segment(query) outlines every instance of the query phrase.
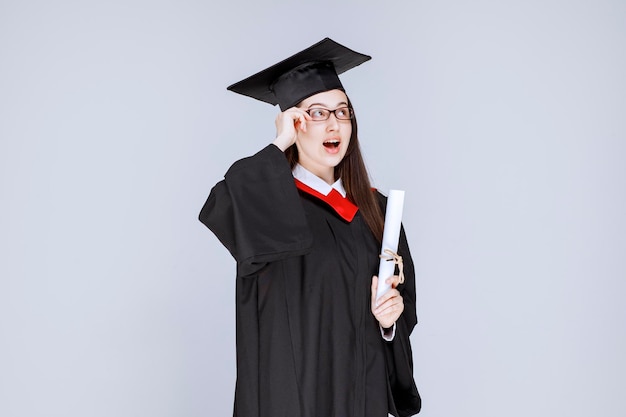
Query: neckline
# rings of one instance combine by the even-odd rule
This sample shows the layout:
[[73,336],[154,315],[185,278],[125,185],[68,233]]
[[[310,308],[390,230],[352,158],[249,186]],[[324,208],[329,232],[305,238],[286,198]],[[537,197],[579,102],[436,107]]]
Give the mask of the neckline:
[[351,202],[338,191],[334,188],[331,188],[327,195],[320,192],[296,178],[294,178],[295,184],[298,189],[323,201],[327,204],[342,218],[347,222],[351,222],[355,216],[358,210],[357,206]]

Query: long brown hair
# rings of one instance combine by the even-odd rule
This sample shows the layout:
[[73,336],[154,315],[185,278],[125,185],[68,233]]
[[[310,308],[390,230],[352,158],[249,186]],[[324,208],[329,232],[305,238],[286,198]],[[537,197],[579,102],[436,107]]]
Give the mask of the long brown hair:
[[[351,120],[352,131],[348,148],[344,157],[334,170],[335,180],[341,178],[345,189],[347,198],[353,203],[358,206],[362,216],[367,226],[378,241],[382,242],[384,219],[382,211],[377,198],[377,193],[372,189],[369,177],[361,152],[358,139],[356,115]],[[292,169],[297,164],[299,157],[295,143],[284,152]],[[352,108],[349,98],[348,99],[348,106]]]

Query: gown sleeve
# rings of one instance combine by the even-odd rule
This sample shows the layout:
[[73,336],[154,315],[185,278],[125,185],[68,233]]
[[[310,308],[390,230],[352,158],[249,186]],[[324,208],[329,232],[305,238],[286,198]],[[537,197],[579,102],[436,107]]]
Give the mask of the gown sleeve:
[[415,271],[404,230],[402,226],[399,240],[398,253],[403,258],[405,282],[398,287],[403,299],[405,309],[396,323],[396,334],[393,341],[386,344],[386,354],[388,366],[390,389],[397,415],[402,417],[416,415],[421,410],[421,399],[414,380],[412,352],[410,340],[410,335],[417,323],[416,304]]
[[312,245],[312,238],[288,162],[283,153],[275,145],[269,145],[255,155],[235,162],[226,173],[224,179],[214,186],[199,215],[199,220],[211,230],[237,261],[238,276],[252,275],[269,262],[307,253]]

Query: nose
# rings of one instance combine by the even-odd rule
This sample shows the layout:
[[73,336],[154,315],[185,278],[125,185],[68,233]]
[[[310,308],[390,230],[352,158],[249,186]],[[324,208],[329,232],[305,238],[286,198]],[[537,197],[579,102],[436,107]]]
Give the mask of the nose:
[[327,120],[327,130],[331,131],[338,130],[339,126],[339,123],[337,118],[336,117],[334,112],[333,111]]

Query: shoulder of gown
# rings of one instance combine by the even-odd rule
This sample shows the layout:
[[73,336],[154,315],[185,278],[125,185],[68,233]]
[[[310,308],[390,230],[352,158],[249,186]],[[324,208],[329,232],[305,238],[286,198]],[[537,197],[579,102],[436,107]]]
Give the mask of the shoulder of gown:
[[213,232],[237,261],[239,277],[252,274],[269,262],[303,254],[309,250],[312,244],[312,238],[288,162],[283,153],[274,145],[269,145],[254,155],[237,161],[228,169],[223,180],[217,183],[213,188],[199,215],[199,220]]

